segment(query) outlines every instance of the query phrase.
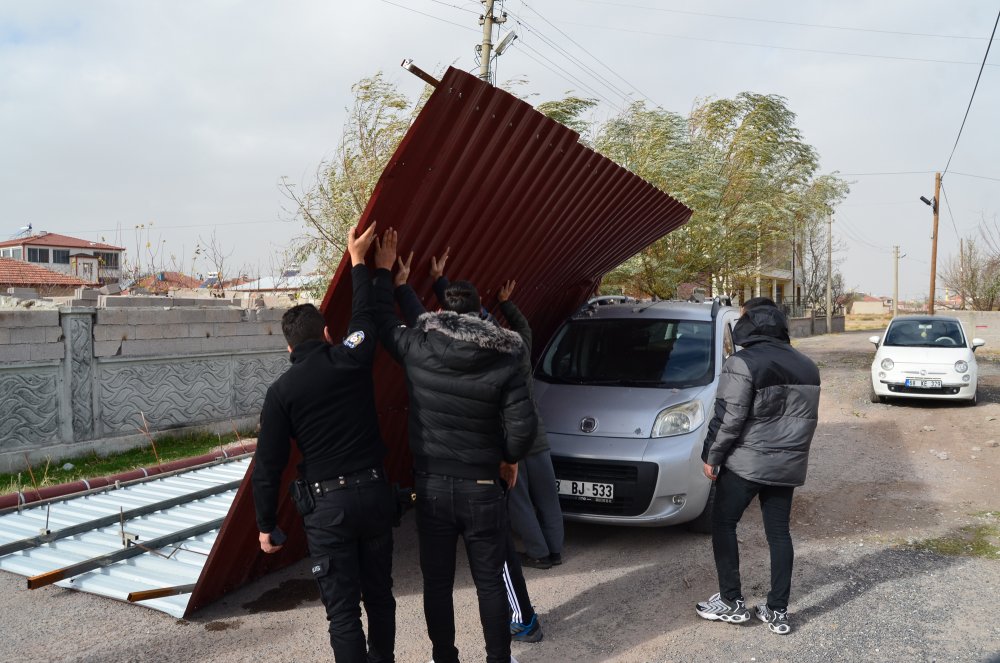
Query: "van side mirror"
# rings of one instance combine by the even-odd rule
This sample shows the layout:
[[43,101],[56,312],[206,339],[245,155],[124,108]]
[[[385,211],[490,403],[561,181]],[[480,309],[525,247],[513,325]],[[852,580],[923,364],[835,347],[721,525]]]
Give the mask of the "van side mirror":
[[972,348],[974,352],[978,348],[983,346],[987,343],[984,339],[978,338],[972,338]]
[[874,335],[876,336],[870,336],[868,340],[873,344],[877,346],[878,346],[880,340],[880,336]]

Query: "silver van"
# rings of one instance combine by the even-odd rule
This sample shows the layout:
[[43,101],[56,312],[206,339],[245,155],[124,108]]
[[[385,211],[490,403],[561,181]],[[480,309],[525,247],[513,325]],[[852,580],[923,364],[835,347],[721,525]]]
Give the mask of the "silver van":
[[712,484],[702,473],[701,451],[712,414],[718,377],[723,361],[735,351],[731,333],[740,311],[715,300],[702,303],[667,301],[585,306],[562,325],[545,349],[535,370],[535,396],[548,434],[562,508],[566,519],[621,525],[657,526],[687,523],[695,531],[709,532]]

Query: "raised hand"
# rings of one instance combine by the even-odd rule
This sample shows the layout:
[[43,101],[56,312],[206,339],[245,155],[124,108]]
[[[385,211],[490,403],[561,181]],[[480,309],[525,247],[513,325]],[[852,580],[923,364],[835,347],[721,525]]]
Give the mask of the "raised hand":
[[356,266],[364,263],[365,256],[373,240],[376,223],[372,222],[362,234],[358,235],[356,227],[350,228],[347,236],[348,251],[351,257],[352,266]]
[[446,263],[449,257],[450,247],[447,247],[444,253],[440,258],[432,257],[431,262],[430,274],[433,280],[435,281],[443,276]]
[[413,251],[411,251],[405,263],[400,256],[397,260],[398,269],[394,281],[394,285],[397,287],[404,285],[407,281],[411,270],[411,265],[413,257]]
[[504,302],[509,299],[513,291],[516,286],[516,280],[508,280],[504,285],[498,292],[497,297],[500,302]]
[[396,231],[390,227],[385,232],[380,240],[376,238],[375,265],[377,269],[384,269],[391,270],[396,260],[397,254],[398,235]]

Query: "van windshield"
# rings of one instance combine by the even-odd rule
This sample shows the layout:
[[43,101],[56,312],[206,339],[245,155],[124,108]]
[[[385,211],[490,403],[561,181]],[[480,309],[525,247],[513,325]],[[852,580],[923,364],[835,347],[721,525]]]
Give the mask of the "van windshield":
[[907,347],[966,347],[966,342],[960,325],[957,321],[931,318],[921,319],[897,320],[892,322],[886,334],[884,342],[884,346]]
[[713,327],[711,322],[661,319],[631,320],[607,319],[569,322],[561,328],[545,353],[536,371],[537,378],[547,382],[680,388],[710,384],[713,376]]

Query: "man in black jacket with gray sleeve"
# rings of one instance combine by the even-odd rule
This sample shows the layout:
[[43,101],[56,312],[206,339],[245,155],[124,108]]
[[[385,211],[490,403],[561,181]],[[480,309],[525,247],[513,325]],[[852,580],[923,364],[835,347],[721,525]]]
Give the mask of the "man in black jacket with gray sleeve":
[[817,425],[821,375],[815,363],[791,347],[785,316],[770,299],[759,297],[747,301],[732,334],[734,343],[743,348],[725,361],[718,383],[715,412],[708,429],[702,457],[706,476],[716,482],[712,526],[714,553],[721,591],[695,607],[698,615],[706,619],[740,624],[750,618],[742,593],[736,527],[745,509],[756,495],[759,499],[771,557],[771,587],[766,603],[757,606],[756,614],[774,633],[785,634],[791,630],[787,615],[793,560],[793,550],[789,527],[793,489],[805,482],[809,449]]

